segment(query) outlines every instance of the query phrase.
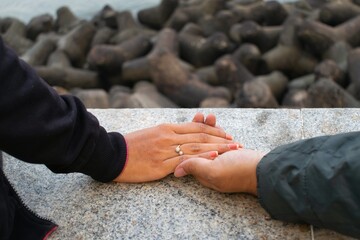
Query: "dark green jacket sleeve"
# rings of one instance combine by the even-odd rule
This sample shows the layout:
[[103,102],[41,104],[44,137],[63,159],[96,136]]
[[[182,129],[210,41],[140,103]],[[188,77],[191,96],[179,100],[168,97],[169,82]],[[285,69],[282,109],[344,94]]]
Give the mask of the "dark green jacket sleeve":
[[353,132],[339,135],[318,137],[280,146],[266,155],[260,162],[257,168],[258,188],[258,193],[261,204],[274,219],[299,223],[304,222],[316,226],[331,229],[355,237],[360,238],[360,132]]

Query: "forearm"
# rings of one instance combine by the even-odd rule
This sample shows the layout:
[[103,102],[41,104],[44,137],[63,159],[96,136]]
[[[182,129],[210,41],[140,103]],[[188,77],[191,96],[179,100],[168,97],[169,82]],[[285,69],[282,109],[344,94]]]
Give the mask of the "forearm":
[[52,171],[64,173],[73,172],[81,172],[101,181],[109,181],[114,179],[121,171],[125,163],[126,155],[126,146],[124,138],[118,133],[108,134],[99,124],[95,117],[88,113],[80,101],[72,96],[60,96],[40,78],[36,74],[27,64],[17,58],[13,51],[6,48],[0,38],[0,149],[22,160],[29,162],[46,164]]

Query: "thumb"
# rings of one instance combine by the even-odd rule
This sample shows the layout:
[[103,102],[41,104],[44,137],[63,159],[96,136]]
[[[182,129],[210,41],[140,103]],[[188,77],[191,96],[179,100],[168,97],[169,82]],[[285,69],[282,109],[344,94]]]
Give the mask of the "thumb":
[[190,158],[177,166],[174,173],[175,177],[181,177],[185,176],[189,174],[193,175],[196,177],[204,177],[208,174],[212,161],[209,160],[204,158]]

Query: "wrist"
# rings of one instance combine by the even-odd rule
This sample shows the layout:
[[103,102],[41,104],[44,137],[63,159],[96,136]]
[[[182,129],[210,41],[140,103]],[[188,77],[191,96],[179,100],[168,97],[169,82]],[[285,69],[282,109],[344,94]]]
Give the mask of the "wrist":
[[265,154],[261,152],[257,152],[257,156],[254,160],[250,171],[250,178],[249,185],[247,191],[249,193],[255,196],[258,196],[257,189],[257,184],[258,186],[257,179],[257,172],[256,174],[257,167],[262,158],[266,155]]
[[125,162],[117,177],[114,179],[112,180],[115,182],[122,182],[122,178],[121,178],[124,172],[126,167],[127,167],[129,159],[129,152],[128,143],[125,137],[124,136],[125,150],[126,153]]

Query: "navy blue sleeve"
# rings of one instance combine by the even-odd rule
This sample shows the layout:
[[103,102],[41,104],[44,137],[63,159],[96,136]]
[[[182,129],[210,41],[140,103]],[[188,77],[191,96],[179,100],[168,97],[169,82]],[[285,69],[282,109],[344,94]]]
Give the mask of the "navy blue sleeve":
[[121,173],[126,161],[126,145],[124,137],[118,133],[108,133],[99,124],[96,118],[88,112],[79,99],[72,96],[60,96],[38,76],[30,66],[18,58],[12,50],[5,46],[0,37],[0,149],[21,160],[31,163],[39,163],[44,164],[54,172],[59,173],[81,172],[99,181],[106,182],[113,180]]
[[268,153],[260,162],[257,169],[258,185],[258,193],[260,202],[273,218],[290,222],[303,222],[319,227],[331,229],[360,239],[360,131],[329,136],[325,136],[308,139],[281,146]]

